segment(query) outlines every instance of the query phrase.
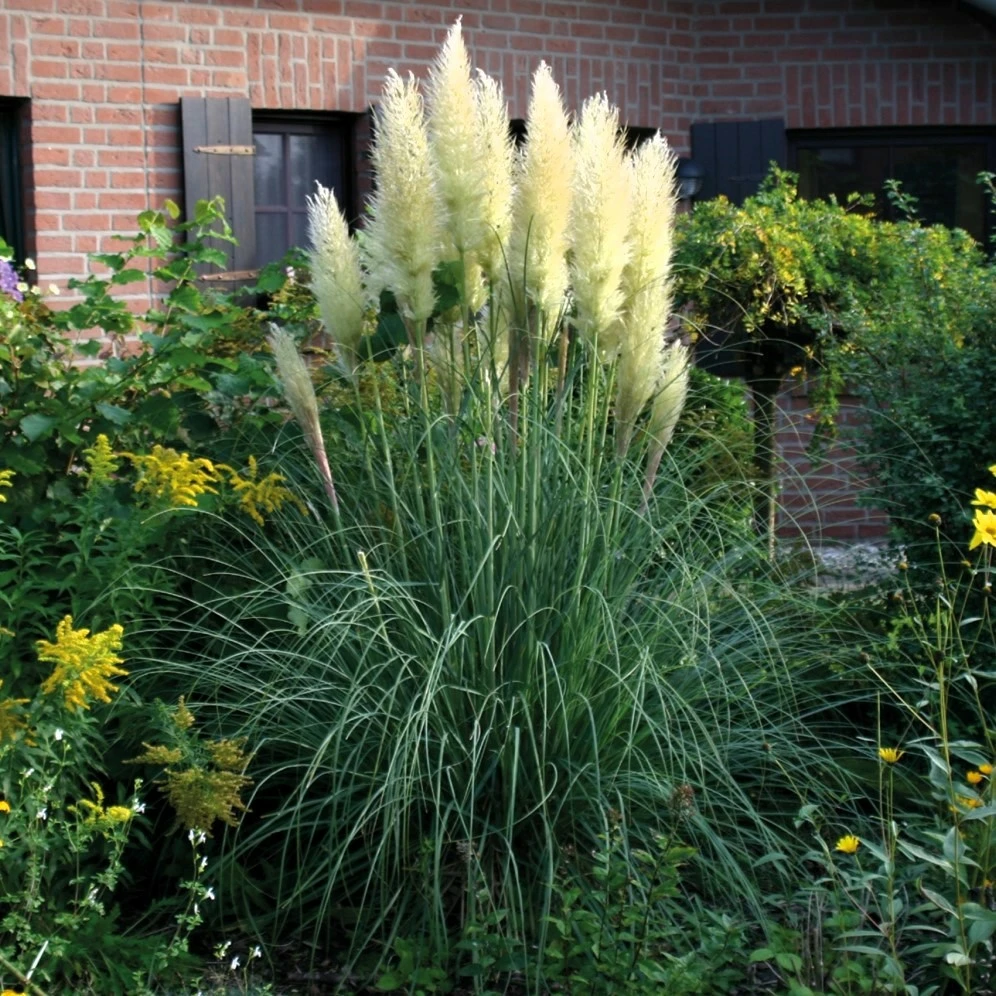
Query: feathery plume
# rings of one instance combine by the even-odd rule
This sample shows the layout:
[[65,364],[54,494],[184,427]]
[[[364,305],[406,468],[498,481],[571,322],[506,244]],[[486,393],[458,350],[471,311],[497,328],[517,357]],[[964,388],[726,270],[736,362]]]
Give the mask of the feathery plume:
[[477,113],[470,61],[463,39],[459,18],[449,32],[440,53],[430,70],[426,90],[426,117],[432,157],[436,169],[439,194],[447,220],[448,252],[462,257],[479,242],[482,219],[483,185],[484,170],[477,138]]
[[571,223],[571,283],[577,311],[577,327],[582,336],[592,342],[617,321],[623,304],[621,278],[628,256],[628,237],[630,206],[630,175],[619,130],[619,112],[604,93],[585,100],[574,134],[575,160]]
[[431,315],[436,304],[431,275],[440,259],[441,219],[442,214],[424,117],[422,101],[415,78],[411,75],[404,81],[392,68],[388,73],[376,122],[376,140],[371,154],[378,185],[370,204],[370,216],[362,243],[372,292],[375,297],[385,288],[392,290],[404,314],[418,323]]
[[688,347],[678,341],[674,341],[663,348],[659,356],[657,389],[651,408],[647,432],[651,439],[645,476],[643,508],[647,506],[663,454],[672,438],[686,400],[688,391],[690,359]]
[[504,249],[507,243],[511,224],[515,146],[510,133],[506,103],[501,83],[479,71],[475,81],[475,91],[480,155],[484,165],[481,243],[477,247],[478,259],[488,279],[494,284],[504,272]]
[[309,237],[312,246],[309,256],[311,272],[311,286],[316,298],[323,324],[335,345],[338,363],[345,374],[352,378],[362,358],[361,346],[364,324],[364,300],[363,281],[356,244],[351,238],[346,220],[337,203],[333,192],[318,183],[316,193],[307,198]]
[[517,301],[523,287],[533,303],[549,317],[559,315],[568,285],[567,249],[572,179],[572,162],[569,127],[560,92],[548,65],[542,62],[533,77],[531,95],[527,115],[527,139],[517,163],[517,184],[513,200],[513,223],[509,241],[509,265],[513,293]]
[[618,350],[617,445],[621,453],[627,450],[637,419],[659,386],[660,355],[672,304],[671,262],[673,251],[672,229],[677,197],[675,174],[676,160],[660,133],[634,151],[630,161],[632,204],[629,228],[629,257],[622,274],[623,306],[619,321],[615,323],[605,337],[610,348]]
[[286,331],[271,323],[271,332],[268,338],[276,363],[278,375],[282,383],[285,397],[303,432],[318,466],[325,490],[337,515],[340,510],[320,424],[318,406],[313,384],[308,370],[296,347],[293,337]]

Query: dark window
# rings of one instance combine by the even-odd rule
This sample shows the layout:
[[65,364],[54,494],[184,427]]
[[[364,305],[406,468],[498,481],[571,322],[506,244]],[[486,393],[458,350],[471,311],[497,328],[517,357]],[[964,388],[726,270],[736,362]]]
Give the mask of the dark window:
[[254,115],[253,126],[255,197],[255,225],[258,266],[280,258],[291,247],[306,247],[308,243],[306,198],[315,191],[316,180],[334,191],[341,206],[351,218],[353,185],[351,138],[354,120],[339,118],[305,119]]
[[23,165],[20,153],[22,138],[21,134],[25,101],[0,99],[0,237],[13,248],[16,260],[23,261],[26,253],[25,240],[25,220],[23,186]]
[[884,182],[889,179],[900,180],[903,191],[917,198],[918,215],[925,223],[961,227],[982,243],[986,241],[990,226],[984,192],[976,180],[978,172],[996,170],[996,129],[945,129],[872,129],[841,131],[801,131],[789,133],[793,167],[800,174],[800,194],[809,198],[835,195],[842,202],[850,192],[873,194],[880,217],[895,219],[895,211],[884,193]]

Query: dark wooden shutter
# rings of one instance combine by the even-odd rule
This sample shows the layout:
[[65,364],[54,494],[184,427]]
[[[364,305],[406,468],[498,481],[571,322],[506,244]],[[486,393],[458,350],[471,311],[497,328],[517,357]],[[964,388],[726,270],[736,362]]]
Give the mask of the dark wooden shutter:
[[238,242],[237,246],[219,242],[217,247],[226,252],[228,260],[225,270],[238,272],[251,270],[256,264],[253,155],[240,151],[253,147],[251,102],[244,98],[199,98],[183,97],[181,101],[185,205],[187,217],[191,218],[197,200],[224,197],[228,221]]
[[696,123],[691,126],[691,157],[706,170],[702,188],[698,196],[700,200],[723,194],[737,205],[757,191],[772,161],[784,168],[787,164],[787,146],[785,124],[782,119],[736,122]]

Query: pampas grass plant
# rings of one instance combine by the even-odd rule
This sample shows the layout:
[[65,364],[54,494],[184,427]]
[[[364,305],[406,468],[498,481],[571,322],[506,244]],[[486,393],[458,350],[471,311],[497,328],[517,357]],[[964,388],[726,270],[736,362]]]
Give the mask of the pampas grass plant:
[[[687,888],[706,896],[740,888],[746,910],[793,849],[773,818],[845,783],[814,732],[823,704],[803,712],[795,695],[799,678],[826,666],[828,649],[801,620],[819,609],[755,578],[750,546],[687,483],[709,458],[709,446],[667,447],[679,421],[687,383],[687,353],[666,340],[674,161],[661,137],[625,158],[616,133],[618,116],[603,97],[587,103],[574,136],[549,66],[534,74],[526,143],[507,191],[508,138],[498,136],[500,89],[485,78],[473,79],[457,25],[432,73],[427,126],[417,82],[388,75],[372,155],[378,183],[362,243],[363,289],[322,315],[391,291],[409,331],[409,346],[383,365],[358,363],[355,411],[317,413],[304,366],[280,333],[273,340],[281,380],[311,449],[280,442],[281,471],[310,499],[314,517],[273,517],[270,530],[236,557],[223,537],[202,555],[200,593],[169,629],[169,672],[227,731],[256,745],[254,814],[230,841],[230,888],[260,932],[339,947],[347,975],[379,962],[399,939],[415,940],[427,963],[454,957],[483,981],[493,971],[467,939],[484,933],[525,956],[516,966],[529,991],[542,992],[547,934],[560,887],[575,889],[583,904],[593,853],[611,825],[634,850],[663,834],[699,849]],[[447,253],[479,261],[489,306],[477,311],[477,286],[459,281],[458,318],[437,313],[433,274]],[[313,249],[317,291],[346,267],[343,228],[326,210],[316,230],[338,233]],[[344,424],[332,454],[341,496],[338,506],[316,421]],[[451,367],[433,361],[432,340],[446,334],[464,359]],[[633,189],[633,211],[617,218],[616,183]],[[567,313],[585,334],[556,337]],[[509,369],[502,369],[504,329],[511,343]],[[323,488],[337,515],[321,515]],[[594,348],[611,328],[613,350]],[[350,362],[366,353],[349,338]],[[590,175],[574,181],[576,159]]]

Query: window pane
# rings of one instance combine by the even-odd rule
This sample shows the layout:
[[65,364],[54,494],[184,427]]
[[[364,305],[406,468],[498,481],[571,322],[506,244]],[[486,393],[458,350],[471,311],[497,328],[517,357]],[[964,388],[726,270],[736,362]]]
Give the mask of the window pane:
[[307,214],[298,212],[292,215],[293,245],[302,248],[310,248],[310,243],[308,235],[308,221]]
[[825,198],[834,193],[842,203],[851,191],[874,194],[876,207],[881,217],[896,219],[896,214],[883,191],[886,180],[894,178],[900,181],[905,192],[917,198],[918,217],[926,223],[962,227],[981,243],[985,236],[985,200],[981,189],[975,181],[976,175],[986,168],[985,145],[981,142],[950,143],[940,142],[932,144],[926,139],[916,143],[834,145],[798,149],[800,192],[806,198]]
[[256,212],[256,231],[257,253],[261,265],[280,258],[290,247],[287,230],[287,214],[283,212]]
[[926,222],[962,227],[980,241],[983,235],[983,198],[981,189],[975,182],[975,176],[986,166],[981,145],[939,145],[930,146],[899,147],[894,150],[893,176],[902,182],[904,190],[919,199],[918,214]]
[[255,195],[257,205],[278,205],[286,203],[286,178],[283,147],[283,136],[278,134],[256,133],[254,137],[256,152],[254,159],[255,183]]
[[315,191],[315,179],[320,180],[327,187],[329,180],[324,176],[320,176],[317,170],[317,161],[316,148],[320,137],[312,135],[293,135],[289,135],[289,164],[291,179],[291,207],[300,209],[305,207],[305,197]]

